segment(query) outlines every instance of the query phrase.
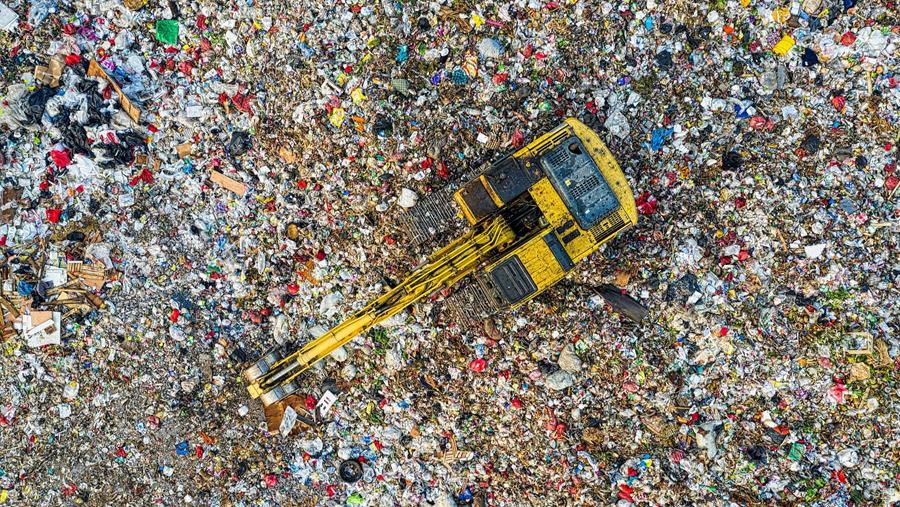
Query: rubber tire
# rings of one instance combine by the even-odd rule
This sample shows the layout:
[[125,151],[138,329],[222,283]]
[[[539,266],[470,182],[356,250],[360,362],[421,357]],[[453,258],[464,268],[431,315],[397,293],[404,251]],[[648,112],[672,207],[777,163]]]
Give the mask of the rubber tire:
[[363,468],[359,461],[355,459],[346,459],[339,466],[339,476],[344,482],[353,483],[361,479],[363,475]]

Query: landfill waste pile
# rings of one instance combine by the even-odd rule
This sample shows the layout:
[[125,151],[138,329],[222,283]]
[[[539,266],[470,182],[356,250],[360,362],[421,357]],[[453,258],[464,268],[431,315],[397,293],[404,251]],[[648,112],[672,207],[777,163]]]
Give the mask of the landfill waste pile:
[[[375,2],[112,0],[0,0],[0,495],[0,505],[735,505],[888,506],[900,504],[900,178],[900,7],[895,0],[721,0],[695,3],[558,0]],[[408,242],[399,226],[408,210],[473,175],[481,164],[520,147],[567,117],[576,117],[598,133],[619,162],[637,201],[638,224],[580,264],[569,277],[525,305],[469,326],[440,316],[445,290],[358,337],[301,376],[302,395],[276,428],[267,425],[263,407],[249,398],[240,373],[272,346],[306,344],[388,289],[433,251]],[[650,310],[639,323],[611,309],[601,293],[611,283]]]

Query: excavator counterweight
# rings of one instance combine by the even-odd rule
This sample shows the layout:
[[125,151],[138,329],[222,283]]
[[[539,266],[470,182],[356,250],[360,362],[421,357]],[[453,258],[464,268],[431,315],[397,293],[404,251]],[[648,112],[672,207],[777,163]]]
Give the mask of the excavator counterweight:
[[299,375],[338,348],[410,306],[448,287],[453,291],[444,302],[454,320],[463,324],[480,321],[496,311],[518,307],[559,281],[579,262],[612,238],[638,222],[634,198],[618,164],[597,135],[580,122],[572,118],[513,153],[487,166],[482,173],[454,193],[451,199],[431,200],[414,208],[404,220],[414,243],[428,242],[437,232],[451,229],[449,222],[458,216],[467,222],[469,230],[430,256],[403,281],[319,337],[287,355],[270,351],[243,372],[250,393],[267,407],[282,406],[299,392]]

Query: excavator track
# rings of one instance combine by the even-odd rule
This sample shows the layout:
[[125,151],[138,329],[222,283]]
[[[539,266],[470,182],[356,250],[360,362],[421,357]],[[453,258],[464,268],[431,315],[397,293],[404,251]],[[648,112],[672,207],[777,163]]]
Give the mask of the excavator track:
[[485,319],[492,315],[500,309],[497,303],[480,281],[476,279],[470,279],[467,283],[452,293],[443,302],[445,319],[450,323],[466,328],[478,325]]
[[430,194],[421,200],[400,218],[401,226],[410,242],[417,246],[429,243],[437,237],[457,228],[462,222],[457,218],[458,211],[453,200],[454,188],[449,187]]

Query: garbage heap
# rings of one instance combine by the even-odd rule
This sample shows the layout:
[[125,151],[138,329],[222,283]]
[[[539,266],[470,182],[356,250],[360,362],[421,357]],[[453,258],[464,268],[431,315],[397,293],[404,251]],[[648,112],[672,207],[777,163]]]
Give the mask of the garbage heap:
[[[695,3],[564,0],[381,2],[68,0],[4,0],[0,5],[0,297],[3,356],[0,365],[0,502],[12,505],[634,505],[892,505],[900,500],[898,369],[900,362],[898,159],[900,12],[894,0],[725,0]],[[411,248],[397,225],[416,201],[471,176],[480,163],[516,148],[569,115],[596,129],[620,161],[637,199],[641,222],[556,287],[522,308],[467,328],[440,316],[440,293],[335,353],[303,376],[300,408],[316,413],[316,427],[301,432],[290,420],[271,430],[239,380],[242,368],[272,346],[306,343],[407,274],[435,245]],[[639,324],[611,311],[596,289],[607,282],[623,288],[651,311]]]

